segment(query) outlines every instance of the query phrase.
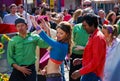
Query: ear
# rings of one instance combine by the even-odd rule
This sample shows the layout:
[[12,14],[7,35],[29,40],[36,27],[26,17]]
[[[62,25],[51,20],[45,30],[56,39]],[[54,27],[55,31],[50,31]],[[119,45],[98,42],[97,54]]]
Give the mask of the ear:
[[109,37],[112,37],[112,33],[109,33]]
[[26,23],[26,30],[28,30],[28,25]]

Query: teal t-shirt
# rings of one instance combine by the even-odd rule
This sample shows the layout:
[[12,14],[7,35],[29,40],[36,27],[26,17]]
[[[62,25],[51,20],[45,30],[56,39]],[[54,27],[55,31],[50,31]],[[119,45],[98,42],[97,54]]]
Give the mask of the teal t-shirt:
[[117,23],[118,27],[118,34],[120,34],[120,19]]
[[89,36],[87,32],[83,29],[82,24],[82,23],[75,25],[73,29],[73,39],[75,46],[74,44],[72,51],[72,53],[79,54],[83,54],[83,50],[81,51],[82,50],[77,51],[73,49],[77,46],[76,45],[85,46],[86,46],[86,44],[88,40],[88,36]]

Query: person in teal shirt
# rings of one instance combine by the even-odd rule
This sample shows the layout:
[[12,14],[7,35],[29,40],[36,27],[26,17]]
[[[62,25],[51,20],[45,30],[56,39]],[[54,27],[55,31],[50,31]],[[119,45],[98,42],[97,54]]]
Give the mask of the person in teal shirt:
[[118,28],[118,34],[120,34],[120,18],[117,22]]
[[[75,65],[72,64],[74,59],[78,58],[82,58],[82,53],[83,55],[84,48],[86,45],[88,38],[88,34],[87,33],[83,28],[82,23],[78,24],[76,24],[73,29],[73,37],[74,45],[72,49],[72,53],[70,63],[70,70],[69,77],[70,81],[75,81],[75,80],[70,77],[73,71],[76,71],[74,70],[78,69],[82,67],[81,63],[80,65],[73,66]],[[80,79],[79,77],[76,81],[80,81]]]
[[16,27],[19,33],[19,34],[15,36],[10,40],[8,44],[7,55],[8,62],[13,68],[13,70],[10,77],[9,81],[36,81],[36,72],[35,68],[36,54],[36,46],[38,46],[42,48],[44,48],[48,47],[48,44],[43,40],[38,36],[40,35],[35,34],[27,33],[27,24],[25,20],[26,19],[21,18],[17,18],[19,19],[16,19],[15,24]]

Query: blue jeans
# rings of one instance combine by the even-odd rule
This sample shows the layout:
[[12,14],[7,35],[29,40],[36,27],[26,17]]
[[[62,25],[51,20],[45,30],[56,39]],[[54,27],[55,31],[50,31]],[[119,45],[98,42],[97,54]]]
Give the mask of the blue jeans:
[[96,76],[96,74],[91,72],[92,73],[89,73],[85,75],[82,76],[80,81],[103,81],[99,78],[101,77]]
[[46,81],[63,81],[62,77],[48,77],[47,76]]

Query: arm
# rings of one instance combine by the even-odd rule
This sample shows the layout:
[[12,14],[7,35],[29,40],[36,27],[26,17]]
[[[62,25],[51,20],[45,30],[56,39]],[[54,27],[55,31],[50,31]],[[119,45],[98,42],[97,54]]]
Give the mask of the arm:
[[76,46],[75,50],[84,50],[86,48],[84,46],[76,45],[75,48]]
[[7,54],[7,58],[8,62],[12,67],[12,64],[16,64],[15,60],[13,58],[14,52],[15,50],[14,45],[14,41],[10,40],[8,43]]
[[[57,42],[48,36],[44,31],[37,23],[34,18],[31,18],[31,20],[33,24],[37,31],[37,32],[43,40],[47,42],[50,46],[54,46],[55,45],[56,47]],[[42,19],[41,22],[43,25],[44,23],[44,27],[45,26],[49,29],[46,29],[50,32],[49,30],[51,28],[47,26],[49,25]]]

